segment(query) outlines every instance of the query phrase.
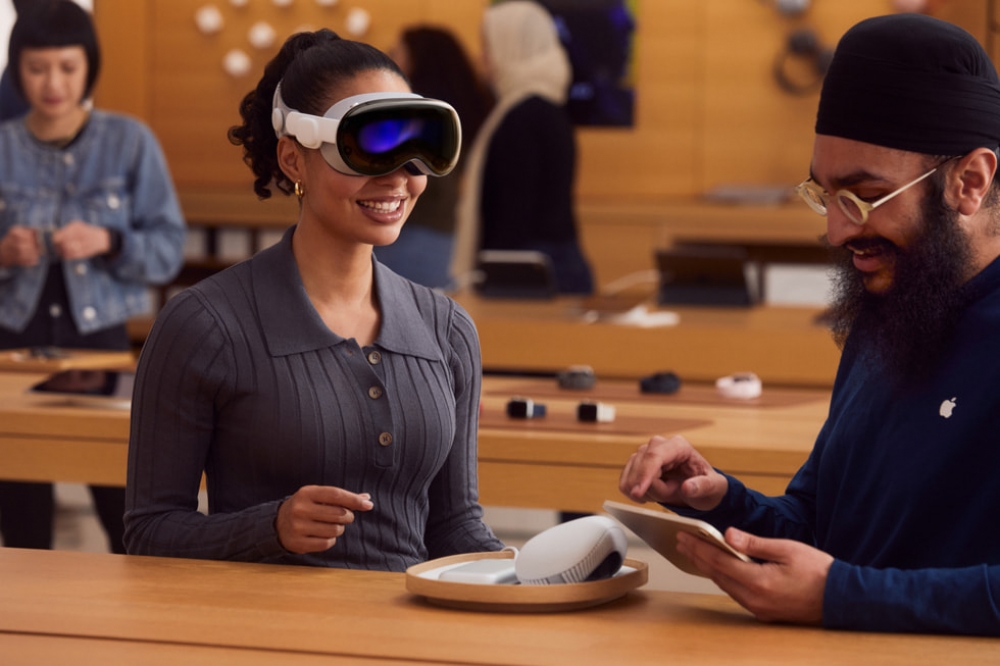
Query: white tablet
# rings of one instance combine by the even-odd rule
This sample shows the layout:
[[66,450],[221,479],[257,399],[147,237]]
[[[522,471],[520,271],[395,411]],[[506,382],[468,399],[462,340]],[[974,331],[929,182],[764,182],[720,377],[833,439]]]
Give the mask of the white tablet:
[[515,559],[501,559],[485,558],[465,563],[441,572],[439,580],[445,581],[478,584],[514,584],[518,583],[515,571]]
[[684,531],[716,546],[745,562],[753,562],[748,556],[734,549],[724,540],[723,536],[715,527],[704,521],[685,517],[662,510],[655,510],[612,501],[605,501],[602,506],[607,512],[627,527],[651,547],[684,572],[699,576],[705,576],[683,555],[677,551],[677,533]]

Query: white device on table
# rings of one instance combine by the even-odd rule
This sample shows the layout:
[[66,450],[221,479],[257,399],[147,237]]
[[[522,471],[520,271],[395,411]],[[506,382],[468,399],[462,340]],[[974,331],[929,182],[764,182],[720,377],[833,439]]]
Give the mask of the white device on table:
[[709,523],[660,510],[654,510],[606,500],[603,505],[604,509],[632,531],[651,547],[680,569],[688,573],[699,576],[706,576],[692,564],[688,558],[677,551],[677,534],[683,531],[714,545],[745,562],[752,562],[751,558],[730,546],[719,531]]
[[608,578],[616,574],[623,564],[627,550],[627,540],[623,530],[615,521],[605,516],[586,516],[551,527],[531,538],[522,546],[515,561],[516,574],[519,581],[527,585],[541,585],[565,583],[577,583]]
[[477,584],[503,584],[516,583],[515,559],[500,559],[492,558],[472,561],[444,571],[439,575],[439,580],[454,582]]
[[762,382],[756,374],[749,372],[740,372],[720,378],[716,381],[716,386],[718,393],[724,397],[742,399],[752,399],[760,397],[762,390]]
[[614,520],[606,516],[585,516],[544,530],[527,541],[512,559],[486,558],[462,564],[441,572],[438,579],[442,581],[475,584],[505,584],[544,585],[592,581],[613,577],[621,568],[627,552],[627,539],[623,530]]

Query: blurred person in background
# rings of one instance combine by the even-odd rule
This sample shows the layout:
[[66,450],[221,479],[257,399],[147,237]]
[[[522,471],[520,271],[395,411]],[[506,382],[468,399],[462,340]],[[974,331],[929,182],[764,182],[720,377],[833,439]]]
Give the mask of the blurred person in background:
[[453,271],[456,277],[474,271],[478,250],[530,250],[543,252],[551,259],[557,290],[562,293],[590,293],[594,290],[591,270],[580,246],[575,216],[574,193],[577,154],[574,128],[565,107],[572,71],[552,17],[543,6],[526,0],[511,0],[490,6],[484,14],[482,30],[485,67],[497,101],[470,150],[467,165],[468,182],[462,192]]
[[[416,26],[404,30],[390,54],[410,81],[412,89],[417,94],[447,102],[455,108],[461,120],[463,146],[471,146],[492,105],[492,96],[488,89],[479,79],[473,65],[459,41],[448,29],[431,26]],[[427,187],[394,243],[377,249],[378,260],[399,274],[420,284],[434,288],[445,288],[450,284],[449,267],[452,259],[457,206],[465,161],[463,157],[454,171],[444,177],[428,179]]]
[[[90,14],[70,0],[58,0],[21,6],[10,38],[8,67],[15,90],[30,105],[26,115],[0,124],[0,349],[32,347],[127,350],[132,346],[125,328],[128,319],[152,310],[148,285],[169,283],[182,266],[185,226],[165,159],[150,129],[133,119],[92,108],[89,101],[100,67],[99,45]],[[54,503],[52,483],[0,482],[0,529],[5,547],[52,548]],[[124,488],[91,486],[90,491],[112,552],[123,553]]]

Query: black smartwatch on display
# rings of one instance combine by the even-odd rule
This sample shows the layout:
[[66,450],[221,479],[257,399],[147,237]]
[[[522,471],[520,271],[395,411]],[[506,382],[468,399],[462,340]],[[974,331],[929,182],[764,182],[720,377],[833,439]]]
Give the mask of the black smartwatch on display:
[[644,377],[640,381],[640,389],[642,393],[652,393],[669,394],[677,392],[681,385],[681,379],[674,373],[669,371],[667,372],[660,372]]
[[559,387],[564,389],[583,390],[589,389],[593,387],[596,381],[596,377],[593,370],[590,366],[582,365],[576,365],[558,373],[557,378]]
[[529,398],[519,397],[513,397],[508,402],[506,408],[507,415],[512,418],[517,418],[526,419],[543,417],[546,412],[546,408],[544,404],[537,403]]
[[615,415],[615,410],[614,406],[598,402],[585,401],[580,403],[577,408],[577,420],[583,422],[591,422],[606,423],[614,421]]

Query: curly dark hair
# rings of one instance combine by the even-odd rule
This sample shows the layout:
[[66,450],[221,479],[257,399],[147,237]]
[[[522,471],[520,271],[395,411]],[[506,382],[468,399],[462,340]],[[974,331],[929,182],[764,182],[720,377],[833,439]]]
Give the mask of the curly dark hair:
[[362,72],[377,70],[388,70],[406,79],[393,60],[377,49],[364,43],[343,39],[331,30],[323,29],[317,31],[296,33],[287,39],[276,56],[268,63],[257,86],[242,99],[239,109],[243,122],[230,128],[228,132],[229,142],[243,147],[243,159],[255,175],[254,190],[260,199],[270,198],[272,185],[288,196],[295,186],[281,170],[277,158],[277,137],[271,121],[274,92],[278,84],[282,83],[282,97],[288,107],[308,114],[321,115],[331,106],[333,93],[342,83]]

